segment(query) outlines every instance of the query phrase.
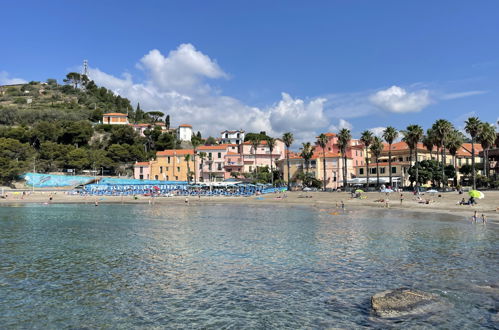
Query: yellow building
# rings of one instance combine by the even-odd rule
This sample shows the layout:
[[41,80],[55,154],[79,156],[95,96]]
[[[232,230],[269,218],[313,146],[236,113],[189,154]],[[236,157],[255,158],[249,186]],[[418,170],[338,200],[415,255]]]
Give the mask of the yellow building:
[[[175,181],[188,181],[188,173],[191,172],[190,178],[193,178],[195,169],[193,158],[194,153],[193,149],[183,149],[179,150],[170,150],[158,151],[156,154],[156,160],[150,162],[150,179],[156,180]],[[190,159],[188,162],[184,159],[186,155],[190,155]]]

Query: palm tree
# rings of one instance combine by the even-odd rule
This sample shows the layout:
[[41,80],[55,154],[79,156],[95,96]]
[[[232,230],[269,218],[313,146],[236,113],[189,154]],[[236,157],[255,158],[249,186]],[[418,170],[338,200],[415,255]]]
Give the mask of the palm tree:
[[293,139],[293,134],[289,132],[285,133],[284,132],[282,139],[286,146],[286,151],[287,171],[287,187],[289,191],[290,189],[290,172],[289,153],[289,149],[293,142],[294,138]]
[[447,181],[445,177],[446,155],[446,141],[451,133],[454,129],[453,125],[448,121],[443,119],[439,119],[433,124],[432,129],[435,134],[435,138],[439,140],[439,144],[441,147],[442,172],[442,183],[443,187],[447,187]]
[[250,142],[252,146],[253,150],[254,156],[255,169],[254,180],[257,180],[258,176],[257,157],[257,149],[260,144],[260,137],[257,135],[251,137]]
[[[453,156],[453,162],[452,162],[455,169],[457,168],[456,159],[457,151],[461,148],[464,141],[462,134],[460,131],[454,129],[448,137],[446,146],[449,152],[449,154]],[[454,186],[458,185],[457,184],[457,176],[455,176],[454,181]]]
[[302,143],[301,153],[300,155],[304,160],[306,173],[308,176],[310,160],[312,158],[314,150],[314,148],[309,141],[305,143]]
[[379,158],[381,155],[384,148],[382,141],[379,137],[375,136],[370,147],[370,152],[374,155],[376,162],[377,185],[378,189],[380,185],[379,178]]
[[368,190],[369,184],[369,175],[370,177],[369,168],[369,159],[368,152],[369,148],[373,141],[373,134],[370,130],[366,130],[361,133],[361,136],[360,141],[364,144],[365,148],[366,172],[367,177],[366,186]]
[[428,150],[430,154],[430,158],[431,160],[433,156],[432,154],[434,146],[432,133],[431,130],[432,129],[427,129],[427,134],[423,136],[422,141],[424,147]]
[[479,135],[478,133],[477,139],[481,145],[483,149],[483,160],[485,176],[488,178],[489,177],[488,160],[488,150],[495,144],[496,136],[495,127],[487,122],[483,122],[481,125]]
[[194,172],[194,183],[195,185],[197,181],[196,168],[196,156],[197,152],[196,149],[199,145],[200,143],[198,139],[191,139],[191,143],[193,147],[194,152],[193,154]]
[[394,127],[390,126],[388,126],[383,132],[383,137],[388,144],[389,144],[389,184],[391,188],[393,186],[392,179],[392,165],[391,167],[392,162],[391,151],[391,147],[393,142],[398,136],[398,132]]
[[270,164],[271,178],[271,182],[272,186],[274,185],[274,181],[273,164],[273,158],[272,153],[276,146],[276,139],[271,137],[267,137],[266,140],[268,147],[270,151]]
[[347,185],[347,153],[346,153],[349,143],[351,139],[351,135],[350,130],[344,128],[339,131],[338,136],[338,145],[341,153],[343,157],[343,189],[346,189]]
[[318,138],[317,143],[322,149],[323,155],[323,190],[326,191],[327,178],[326,177],[326,160],[325,149],[328,142],[328,138],[324,133],[320,134]]
[[421,140],[423,136],[423,130],[421,126],[417,125],[409,125],[405,131],[402,131],[404,135],[403,141],[406,142],[410,150],[410,165],[412,168],[412,157],[413,151],[415,156],[415,171],[416,187],[418,184],[419,171],[418,158],[418,145]]
[[189,185],[190,183],[190,179],[191,175],[190,166],[191,155],[190,154],[186,154],[184,157],[184,159],[187,163],[187,179]]
[[199,157],[201,160],[201,177],[203,180],[204,182],[204,175],[203,171],[204,167],[204,162],[207,156],[206,152],[201,152],[199,153]]
[[473,189],[476,189],[476,183],[475,162],[475,151],[474,147],[475,139],[480,132],[481,124],[481,123],[478,117],[469,117],[465,122],[465,131],[471,136],[472,152],[472,171]]

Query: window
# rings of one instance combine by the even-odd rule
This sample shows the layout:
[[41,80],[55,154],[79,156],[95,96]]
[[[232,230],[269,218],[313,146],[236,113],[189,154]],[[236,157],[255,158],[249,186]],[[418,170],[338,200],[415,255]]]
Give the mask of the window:
[[139,177],[140,181],[141,180],[143,179],[143,175],[141,174]]
[[175,176],[175,180],[178,181],[178,176]]
[[370,169],[370,174],[376,174],[376,170],[378,169],[374,168],[370,168],[369,171]]
[[171,162],[169,155],[167,158],[167,163],[170,164],[170,160]]
[[144,173],[143,172],[143,167],[140,167],[140,174]]
[[159,170],[160,168],[160,173],[163,173],[163,168],[161,165],[160,167]]
[[219,171],[222,170],[222,163],[218,163],[218,167],[217,168]]
[[169,171],[169,167],[165,167],[165,171],[168,172]]
[[355,154],[355,156],[358,156],[357,151],[356,149]]
[[359,175],[363,175],[364,174],[364,170],[365,169],[361,168],[359,170]]
[[167,174],[166,179],[167,180],[169,180],[169,176]]
[[391,172],[393,174],[397,172],[396,169],[396,167],[392,167]]
[[358,164],[358,160],[354,161],[356,162],[356,167]]
[[461,166],[462,164],[462,159],[460,158],[458,158],[458,165]]
[[401,163],[403,161],[403,157],[399,157],[398,159]]
[[203,164],[199,164],[199,170],[202,170],[203,166]]
[[208,167],[209,171],[213,170],[212,169],[212,164],[209,164]]
[[177,172],[180,172],[180,167],[177,167]]
[[158,175],[155,175],[155,180],[158,180]]
[[252,172],[252,166],[249,166],[249,171]]
[[380,168],[380,174],[385,174],[385,167],[381,167],[383,168]]
[[218,158],[218,159],[222,158],[221,153],[222,152],[218,152],[217,156]]
[[336,182],[337,180],[337,176],[336,172],[333,172],[333,182]]

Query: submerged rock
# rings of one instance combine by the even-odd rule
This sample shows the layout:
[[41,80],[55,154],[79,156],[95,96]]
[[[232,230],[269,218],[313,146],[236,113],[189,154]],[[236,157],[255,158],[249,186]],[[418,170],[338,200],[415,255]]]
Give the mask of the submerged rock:
[[439,311],[445,308],[446,304],[442,301],[438,295],[433,294],[417,290],[406,288],[398,288],[393,290],[389,290],[375,294],[371,299],[372,308],[378,316],[385,317],[397,317],[420,314]]

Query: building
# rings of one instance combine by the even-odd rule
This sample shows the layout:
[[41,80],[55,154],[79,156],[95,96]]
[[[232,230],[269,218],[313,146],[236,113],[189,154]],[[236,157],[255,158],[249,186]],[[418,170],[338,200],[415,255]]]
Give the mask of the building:
[[[322,182],[324,177],[323,162],[324,157],[326,161],[326,188],[331,189],[339,189],[343,187],[343,177],[344,161],[340,154],[327,151],[323,154],[322,148],[316,148],[310,160],[310,164],[307,170],[305,161],[299,154],[291,152],[289,156],[290,170],[289,170],[291,182],[298,185],[301,185],[300,180],[298,178],[300,174],[307,172]],[[278,161],[278,165],[280,170],[283,175],[283,179],[287,182],[288,173],[286,157]],[[352,179],[354,174],[353,159],[347,156],[347,180]]]
[[[220,145],[204,146],[200,146],[196,149],[197,155],[197,175],[198,181],[205,182],[218,181],[222,181],[231,176],[226,170],[225,164],[226,160],[226,156],[229,151],[230,145],[226,144],[222,144]],[[203,157],[201,153],[203,153],[207,156]]]
[[243,130],[236,130],[232,131],[226,130],[222,132],[221,133],[220,143],[225,144],[234,144],[238,145],[244,142],[245,136],[245,131]]
[[102,122],[103,124],[114,125],[128,125],[129,123],[127,114],[119,113],[105,113],[104,115],[103,113],[103,118]]
[[167,132],[168,130],[166,127],[165,123],[161,122],[156,122],[154,125],[145,123],[133,124],[129,124],[140,136],[144,137],[144,131],[148,129],[152,129],[155,127],[160,127],[162,132]]
[[267,166],[270,168],[272,162],[272,166],[276,166],[276,161],[283,158],[285,154],[285,145],[283,141],[279,139],[276,139],[276,144],[271,154],[267,141],[263,140],[259,142],[261,143],[256,147],[256,150],[250,141],[245,142],[239,146],[239,153],[242,154],[242,159],[241,159],[244,164],[242,168],[242,172],[247,173],[251,173],[258,167],[263,167]]
[[[150,162],[150,179],[170,181],[190,181],[189,177],[193,177],[193,173],[195,170],[193,157],[194,153],[194,149],[183,149],[179,150],[170,150],[158,151],[156,154],[156,160]],[[188,162],[185,158],[186,155],[190,155]]]
[[150,179],[150,162],[136,162],[134,165],[134,177],[135,179],[146,180]]
[[[384,142],[384,148],[380,157],[378,165],[379,171],[380,183],[386,184],[389,183],[389,170],[392,174],[392,183],[396,186],[410,186],[410,181],[409,168],[415,164],[416,160],[413,152],[412,163],[411,161],[410,150],[408,146],[405,142],[392,143],[391,150],[392,169],[389,169],[389,145]],[[455,158],[446,151],[446,165],[454,165],[457,170],[457,177],[459,182],[463,176],[459,172],[459,168],[466,164],[471,165],[472,160],[471,149],[471,143],[465,143],[458,149]],[[418,156],[416,161],[431,160],[441,161],[440,154],[435,147],[431,152],[426,149],[422,143],[419,143],[417,147]],[[358,179],[351,182],[353,183],[365,184],[367,179],[366,164],[355,165],[355,177]],[[377,176],[377,171],[375,159],[369,154],[370,160],[369,168],[370,182],[371,185],[376,184]],[[475,163],[481,163],[479,152],[483,151],[479,144],[475,144]]]
[[186,124],[182,124],[181,126],[180,124],[177,130],[177,139],[181,141],[186,141],[190,142],[193,135],[193,130],[191,125]]

